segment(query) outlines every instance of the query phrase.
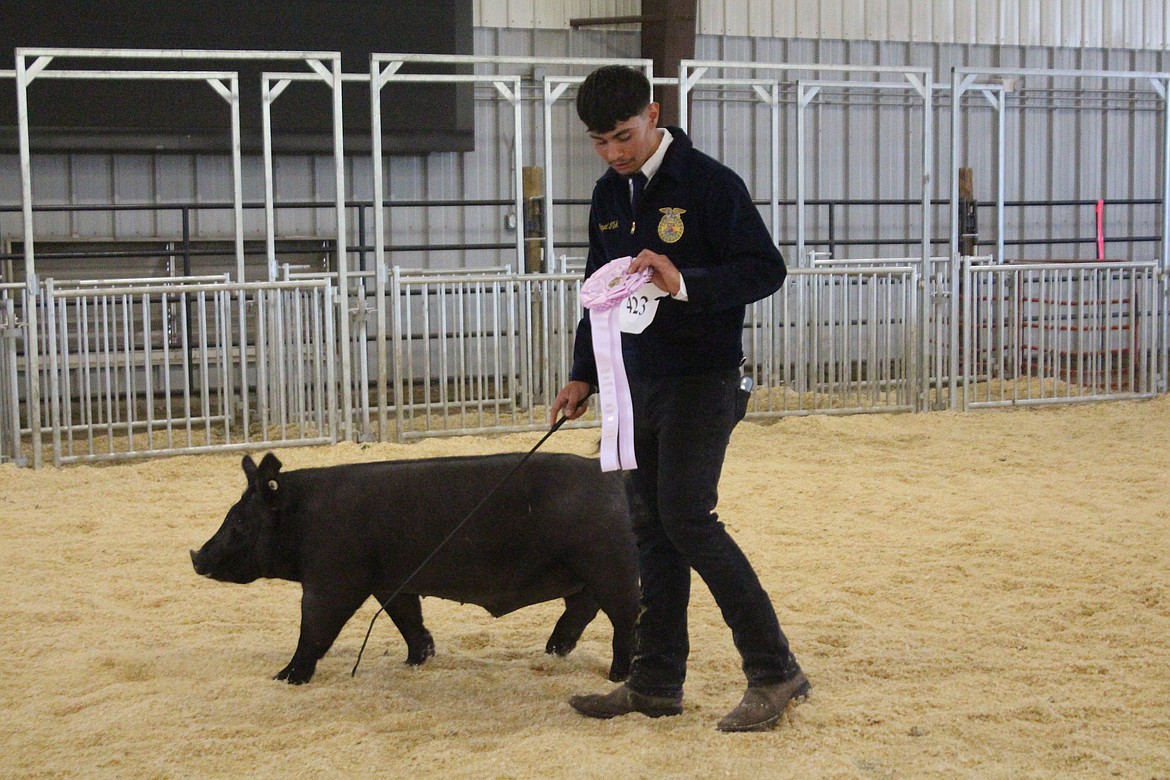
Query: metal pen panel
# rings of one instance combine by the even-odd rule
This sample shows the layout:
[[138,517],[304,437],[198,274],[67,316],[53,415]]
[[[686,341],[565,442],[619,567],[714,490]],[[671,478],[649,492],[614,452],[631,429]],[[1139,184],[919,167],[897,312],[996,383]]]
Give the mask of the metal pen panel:
[[[327,281],[252,284],[136,285],[109,288],[77,287],[58,291],[49,279],[44,296],[47,325],[46,350],[50,358],[48,382],[54,463],[123,459],[170,453],[335,441],[327,425],[336,395],[326,384],[334,382],[332,330],[319,325],[333,316],[326,308],[337,303],[326,294],[331,288]],[[232,308],[251,313],[254,323],[240,323],[240,333],[252,333],[253,343],[232,344]],[[264,411],[246,422],[242,412],[251,406]],[[326,376],[321,371],[322,355],[328,368]]]
[[27,331],[20,321],[27,307],[25,284],[0,284],[0,463],[26,463],[26,457],[23,453],[23,440],[20,407],[20,357],[25,349],[21,335]]
[[1147,397],[1155,392],[1157,371],[1156,346],[1159,276],[1156,263],[1085,263],[978,266],[968,262],[963,270],[970,309],[963,326],[970,334],[964,356],[964,409],[991,406],[1081,402]]
[[757,389],[748,409],[752,418],[819,413],[839,414],[878,411],[907,411],[912,409],[916,384],[914,352],[918,330],[918,300],[917,271],[909,266],[871,267],[791,270],[783,288],[773,296],[749,306],[745,326],[745,370],[753,377]]

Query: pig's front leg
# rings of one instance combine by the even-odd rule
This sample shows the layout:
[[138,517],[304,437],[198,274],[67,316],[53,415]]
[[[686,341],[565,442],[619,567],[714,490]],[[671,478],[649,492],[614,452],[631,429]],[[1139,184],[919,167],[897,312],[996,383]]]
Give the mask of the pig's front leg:
[[329,649],[345,624],[353,615],[368,596],[368,592],[339,593],[335,592],[322,593],[305,588],[302,598],[300,635],[296,650],[290,662],[273,678],[297,685],[309,682],[314,674],[317,662]]

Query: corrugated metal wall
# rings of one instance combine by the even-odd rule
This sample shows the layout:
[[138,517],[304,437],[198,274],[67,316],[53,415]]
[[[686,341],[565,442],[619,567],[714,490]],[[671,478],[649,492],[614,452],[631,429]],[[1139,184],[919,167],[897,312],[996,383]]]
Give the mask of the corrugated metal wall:
[[[1161,110],[1164,105],[1147,82],[1112,83],[1113,91],[1103,91],[1099,80],[1083,78],[1058,80],[1024,79],[1007,102],[1005,200],[1076,200],[1160,198]],[[812,104],[808,119],[808,199],[920,199],[921,102],[915,97],[852,90],[827,94]],[[1112,51],[840,41],[816,41],[702,36],[697,53],[698,59],[743,62],[820,62],[928,67],[949,89],[951,68],[957,65],[1017,68],[1160,71],[1170,68],[1165,52]],[[769,119],[766,107],[746,90],[699,90],[695,94],[691,128],[695,140],[742,173],[758,199],[770,196],[767,160]],[[1005,234],[1007,240],[1089,238],[1095,236],[1095,213],[1092,205],[1039,207],[1008,210]],[[982,100],[968,100],[961,163],[974,169],[977,199],[985,204],[995,201],[995,114]],[[918,206],[870,206],[836,210],[833,228],[837,239],[914,237],[918,220]],[[934,198],[950,198],[950,97],[941,93],[934,101],[935,171]],[[1156,235],[1161,231],[1158,206],[1109,207],[1106,211],[1106,237]],[[781,124],[780,198],[790,199],[796,196],[795,113],[788,98]],[[1092,258],[1095,247],[1089,243],[1007,248],[1007,259]],[[1135,259],[1155,259],[1160,246],[1156,241],[1109,247],[1109,255]],[[896,256],[913,251],[913,246],[836,248],[835,256]],[[829,207],[809,209],[809,233],[815,240],[829,237]],[[950,224],[947,206],[934,209],[934,236],[945,239]],[[784,209],[779,240],[790,242],[795,233],[796,211]],[[980,238],[995,239],[991,210],[981,211]]]
[[[1086,90],[1081,94],[1042,91],[1047,85],[1029,82],[1013,98],[1009,123],[1007,198],[1156,198],[1160,166],[1158,103],[1146,89],[1135,95],[1103,96],[1091,91],[1100,86],[1083,80],[1057,88]],[[485,88],[476,104],[477,149],[473,152],[387,158],[390,242],[396,246],[455,243],[512,245],[516,234],[504,224],[510,206],[420,208],[392,203],[417,200],[495,200],[513,197],[510,110]],[[854,95],[818,100],[810,114],[810,198],[917,198],[921,171],[916,146],[920,111],[901,98]],[[925,66],[947,83],[953,65],[1164,71],[1170,67],[1166,52],[856,40],[817,40],[702,34],[697,43],[697,58],[756,62],[820,62]],[[224,155],[41,155],[36,158],[34,192],[38,204],[222,202],[230,199],[229,159]],[[758,200],[769,199],[768,113],[752,96],[697,92],[691,128],[696,141],[741,172]],[[481,26],[475,32],[475,52],[483,54],[622,58],[638,56],[638,32]],[[182,230],[177,212],[38,214],[38,234],[53,238],[177,238]],[[555,200],[586,199],[601,168],[581,133],[567,96],[557,106],[553,117]],[[332,161],[328,156],[290,156],[277,159],[277,201],[333,199]],[[914,236],[915,206],[874,207],[834,213],[837,239]],[[1052,207],[1017,213],[1008,221],[1008,238],[1091,235],[1090,210]],[[992,200],[993,112],[972,102],[963,163],[975,168],[978,199]],[[514,250],[395,252],[391,261],[405,266],[472,267],[516,262]],[[329,209],[282,211],[276,227],[281,237],[328,237],[333,228]],[[943,97],[936,101],[935,197],[949,196],[949,115]],[[1108,211],[1108,233],[1154,234],[1161,230],[1156,206]],[[781,199],[795,197],[794,120],[787,109],[781,128]],[[543,152],[538,100],[534,91],[525,96],[525,163],[538,165]],[[560,242],[584,242],[585,206],[561,204],[554,213]],[[192,226],[196,239],[231,236],[230,211],[205,211],[194,214]],[[0,204],[19,205],[19,173],[15,154],[0,156]],[[347,161],[347,178],[353,199],[370,199],[372,190],[369,158]],[[637,12],[620,3],[577,3],[570,13],[590,16]],[[258,159],[246,160],[245,199],[262,200],[262,178]],[[1086,256],[1089,247],[1037,248],[1020,254],[1025,257]],[[823,207],[810,212],[810,237],[827,238],[829,214]],[[0,238],[20,236],[19,213],[0,214]],[[778,238],[786,246],[794,239],[795,214],[787,208]],[[837,255],[900,254],[903,248],[857,247]],[[1126,256],[1144,260],[1156,251],[1154,243],[1125,248]],[[946,237],[948,212],[943,206],[935,210],[935,236]],[[261,213],[247,215],[246,235],[263,237]],[[350,219],[351,244],[361,243],[356,216]],[[983,236],[992,238],[990,216],[984,212]],[[906,11],[918,7],[907,0],[898,7]]]
[[699,3],[698,28],[704,34],[766,37],[1044,46],[1160,49],[1170,40],[1170,18],[1164,0],[794,0],[703,0]]
[[[1170,43],[1170,17],[1165,0],[699,0],[697,28],[702,35],[1039,46],[1082,48],[1160,49]],[[570,19],[640,14],[640,0],[476,0],[473,15],[476,26],[495,27],[565,29]]]

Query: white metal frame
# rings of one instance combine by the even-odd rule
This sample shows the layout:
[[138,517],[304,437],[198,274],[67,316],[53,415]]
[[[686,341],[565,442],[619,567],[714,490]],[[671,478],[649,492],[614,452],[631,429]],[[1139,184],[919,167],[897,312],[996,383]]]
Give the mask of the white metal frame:
[[[564,94],[570,85],[578,85],[585,80],[586,76],[561,76],[553,75],[543,78],[544,174],[545,208],[544,212],[544,261],[541,269],[551,273],[555,268],[555,250],[554,219],[552,206],[554,181],[553,164],[552,108]],[[644,70],[653,90],[654,86],[674,83],[672,79],[656,79],[653,75],[653,62],[648,59],[629,59],[627,60],[579,60],[557,61],[600,66],[604,65],[623,64]]]
[[[1153,397],[1158,391],[1158,360],[1148,360],[1149,353],[1158,354],[1158,319],[1164,317],[1164,305],[1159,305],[1159,265],[1155,262],[1114,262],[979,264],[965,256],[962,269],[962,285],[968,305],[964,314],[963,383],[961,403],[951,407],[964,411],[980,407],[1084,402]],[[987,384],[981,390],[974,389],[982,378]],[[982,364],[988,368],[981,377],[977,369]]]
[[[448,74],[401,74],[397,72],[407,61],[448,62],[485,61],[485,58],[443,57],[420,57],[408,55],[374,53],[370,59],[370,79],[374,239],[376,273],[375,286],[377,327],[376,344],[379,437],[385,441],[388,433],[388,377],[386,305],[388,274],[385,247],[384,180],[381,120],[381,90],[387,83],[490,83],[513,108],[513,199],[517,214],[523,214],[522,149],[521,77],[512,75]],[[516,229],[517,263],[524,264],[523,230]],[[401,383],[396,382],[394,406],[400,408],[403,402]],[[394,358],[395,376],[399,373],[401,358],[396,345]],[[391,303],[395,322],[398,316],[398,300],[396,295]],[[398,435],[401,438],[401,415],[397,415]]]
[[[279,277],[275,251],[275,217],[273,159],[271,130],[271,105],[293,81],[323,82],[330,87],[332,99],[333,147],[335,190],[335,210],[337,218],[337,293],[346,304],[343,310],[347,312],[350,293],[345,212],[344,133],[342,90],[342,82],[356,80],[341,73],[340,56],[332,60],[328,69],[320,60],[306,60],[313,73],[262,73],[262,125],[266,242],[268,281],[274,281]],[[350,323],[348,316],[342,316],[338,324],[339,339],[343,347],[341,351],[342,399],[341,419],[347,439],[353,437],[353,420],[352,359],[349,347]],[[355,78],[364,81],[364,74]]]
[[[518,65],[539,69],[551,66],[577,67],[615,64],[613,59],[538,57],[506,57],[471,55],[446,55],[395,53],[374,53],[370,60],[371,124],[375,250],[377,315],[378,319],[377,354],[380,438],[386,440],[388,432],[388,366],[386,344],[386,301],[389,273],[385,253],[385,227],[380,95],[382,87],[391,82],[440,83],[489,83],[513,106],[514,124],[513,155],[513,200],[517,216],[523,215],[523,167],[522,76],[501,74],[401,74],[397,71],[405,64],[456,65],[501,67]],[[544,89],[545,231],[545,267],[551,262],[553,245],[551,196],[553,178],[550,168],[552,140],[549,119],[550,95],[547,76]],[[517,269],[525,266],[525,241],[522,229],[518,227],[516,233]],[[645,67],[652,76],[651,60],[619,61]],[[394,406],[399,407],[402,403],[400,383],[396,383]],[[391,313],[395,320],[399,317],[397,295],[391,302]],[[396,350],[394,360],[396,375],[402,358]],[[402,437],[401,419],[399,415],[397,437]]]
[[[932,220],[931,207],[934,171],[933,150],[934,144],[932,96],[934,91],[932,70],[928,68],[888,66],[865,66],[811,63],[776,63],[682,60],[679,67],[678,83],[679,87],[680,123],[685,131],[688,126],[688,95],[699,84],[752,86],[759,98],[772,99],[772,168],[774,229],[778,229],[778,168],[780,157],[778,145],[778,92],[776,88],[765,97],[759,77],[707,78],[708,71],[741,71],[754,74],[779,72],[783,76],[802,73],[828,73],[901,76],[898,82],[877,82],[884,88],[913,89],[922,100],[922,126],[921,251],[918,282],[922,289],[920,300],[922,322],[928,321],[928,307],[933,305],[930,268]],[[825,85],[843,88],[873,88],[875,81],[797,81],[797,264],[804,261],[806,240],[805,193],[806,188],[804,110]],[[924,328],[920,341],[917,376],[919,385],[915,404],[918,409],[927,409],[929,380],[927,363],[928,335]]]
[[[33,223],[28,86],[36,79],[204,80],[230,104],[231,113],[234,217],[238,282],[244,282],[242,175],[239,111],[239,78],[235,71],[134,70],[48,69],[54,59],[174,60],[192,61],[300,60],[320,66],[322,61],[330,61],[335,78],[340,75],[340,52],[215,50],[17,48],[15,52],[19,146],[22,191],[25,271],[30,298],[35,298],[37,287]],[[32,436],[34,465],[40,465],[42,454],[39,383],[30,382],[29,414]],[[35,335],[37,331],[36,306],[28,308],[28,326],[32,335],[28,352],[30,375],[39,376],[39,349]],[[336,80],[334,101],[334,124],[336,164],[341,171],[341,104],[340,81]],[[337,217],[340,263],[344,266],[344,210],[339,205]],[[339,203],[344,204],[344,194],[339,173]]]
[[[1160,259],[1162,318],[1158,392],[1165,392],[1170,382],[1170,314],[1165,310],[1170,297],[1170,242],[1167,235],[1170,231],[1170,73],[1156,72],[1061,69],[1020,69],[959,66],[952,68],[951,188],[950,201],[951,231],[951,253],[957,264],[959,256],[959,211],[958,178],[961,131],[963,127],[962,98],[967,91],[979,90],[997,112],[996,213],[997,235],[996,258],[1001,264],[1004,260],[1004,197],[1006,125],[1005,119],[1007,95],[1002,86],[1007,79],[1024,78],[1030,79],[1073,78],[1095,78],[1129,81],[1135,83],[1147,82],[1162,100],[1162,137],[1161,141],[1162,177],[1162,242]],[[978,81],[982,77],[994,79],[992,85]],[[991,90],[999,89],[997,98]]]

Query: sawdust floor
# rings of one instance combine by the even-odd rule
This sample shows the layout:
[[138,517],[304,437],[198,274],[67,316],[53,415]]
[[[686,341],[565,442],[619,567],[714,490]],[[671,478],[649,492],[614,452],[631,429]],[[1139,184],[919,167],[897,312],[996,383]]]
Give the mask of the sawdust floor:
[[[739,426],[733,438],[721,490],[721,516],[753,560],[815,689],[769,734],[723,735],[713,725],[739,699],[742,681],[728,632],[705,588],[697,580],[691,610],[692,655],[684,716],[653,721],[638,715],[601,723],[577,716],[565,702],[572,693],[607,690],[610,626],[600,615],[571,656],[559,660],[541,652],[561,606],[547,603],[494,621],[478,608],[428,598],[423,606],[439,652],[422,670],[404,666],[405,649],[389,620],[380,620],[356,678],[349,674],[373,610],[372,601],[351,621],[309,685],[295,688],[270,679],[290,658],[299,628],[299,586],[281,581],[229,586],[196,577],[186,552],[212,534],[244,485],[237,455],[182,457],[122,465],[34,471],[0,466],[0,776],[11,777],[537,777],[1049,778],[1068,777],[1170,778],[1170,398],[1151,402],[954,414],[805,418]],[[363,460],[528,450],[538,437],[530,434],[282,451],[286,468]],[[587,454],[597,441],[594,431],[561,431],[545,446]]]

